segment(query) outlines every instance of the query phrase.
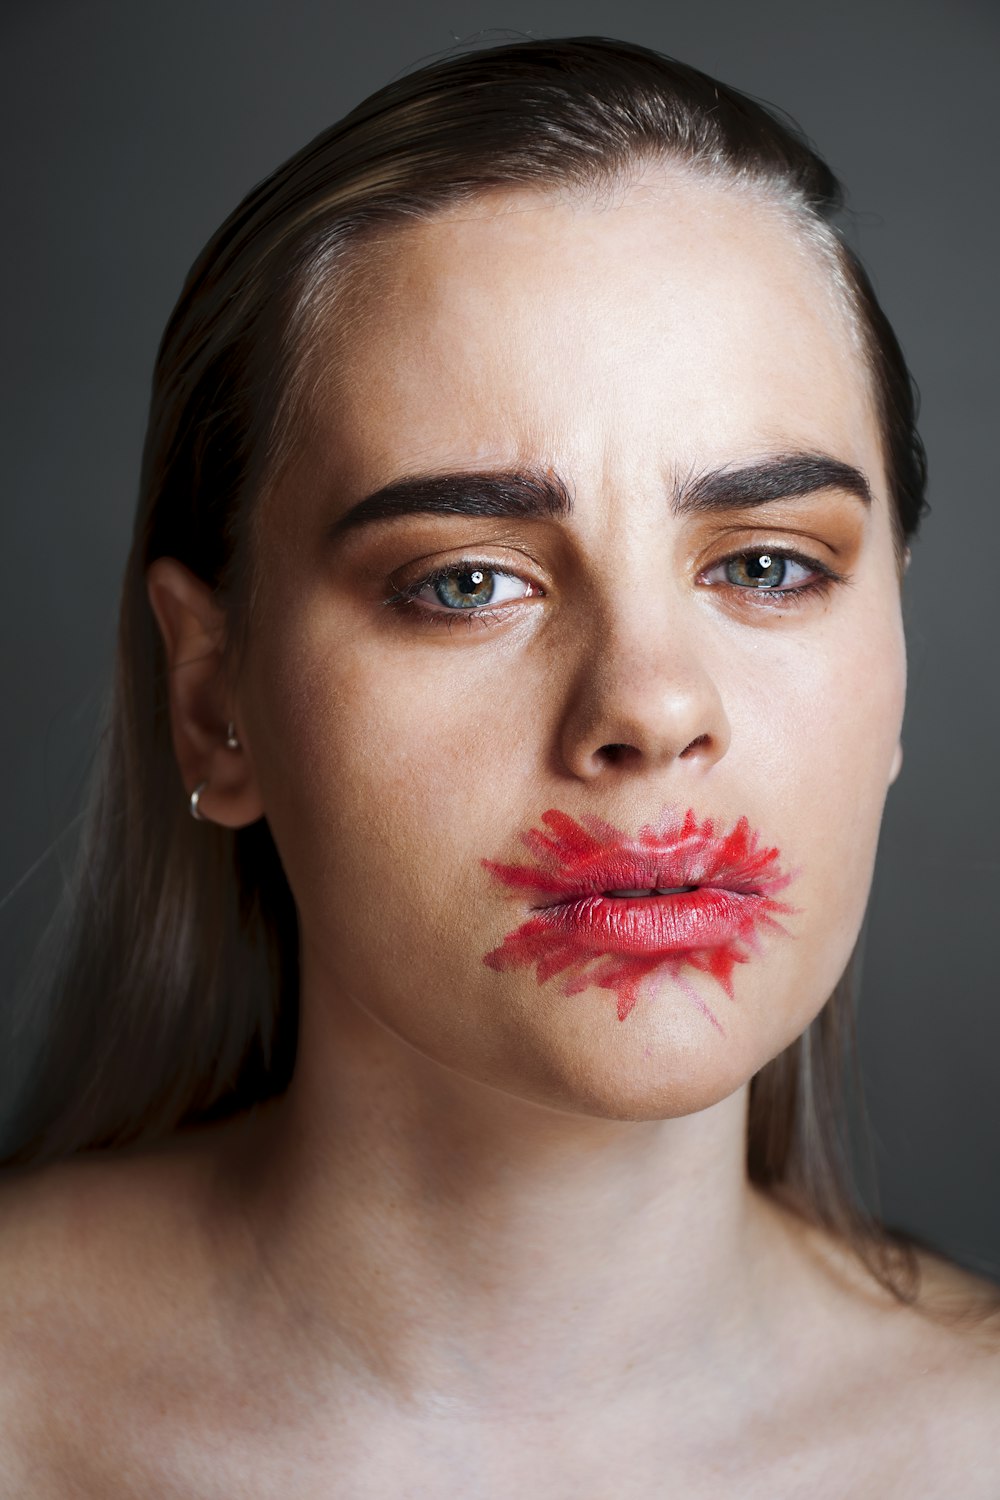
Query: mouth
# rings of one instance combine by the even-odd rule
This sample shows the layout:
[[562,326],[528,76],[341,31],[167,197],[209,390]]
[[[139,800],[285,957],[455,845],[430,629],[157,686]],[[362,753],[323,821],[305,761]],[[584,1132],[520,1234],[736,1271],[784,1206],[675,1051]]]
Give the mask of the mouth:
[[699,887],[693,886],[681,886],[670,888],[658,888],[627,890],[611,890],[601,893],[606,897],[616,899],[636,899],[654,896],[669,896],[689,893]]
[[[728,887],[690,884],[672,886],[624,888],[595,890],[589,882],[576,891],[569,891],[534,904],[533,910],[546,910],[587,898],[621,902],[633,902],[682,897],[707,889],[723,889]],[[757,890],[743,890],[742,894],[758,894]]]
[[593,984],[618,991],[618,1017],[624,1020],[636,1003],[638,979],[664,965],[679,980],[683,966],[710,974],[732,999],[731,972],[758,951],[760,934],[767,929],[785,932],[775,916],[795,910],[774,898],[794,877],[781,868],[779,849],[766,846],[744,816],[725,832],[711,818],[699,819],[691,808],[680,819],[667,808],[657,824],[644,826],[635,838],[592,816],[578,821],[552,808],[522,840],[534,856],[532,865],[481,861],[502,885],[530,896],[529,919],[507,935],[502,945],[483,956],[486,966],[500,970],[535,965],[539,985],[562,973],[564,993],[575,993]]

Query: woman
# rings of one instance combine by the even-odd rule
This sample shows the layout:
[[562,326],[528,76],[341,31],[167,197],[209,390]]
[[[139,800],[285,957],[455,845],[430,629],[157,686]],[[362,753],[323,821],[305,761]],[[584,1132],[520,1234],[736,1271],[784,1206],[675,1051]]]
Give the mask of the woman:
[[837,183],[801,140],[743,95],[635,45],[594,38],[510,45],[437,63],[379,92],[253,191],[194,266],[160,348],[135,541],[125,582],[118,687],[87,851],[47,985],[60,1013],[22,1121],[3,1208],[6,1460],[12,1494],[577,1495],[995,1495],[1000,1354],[992,1289],[866,1224],[840,1182],[836,1116],[849,965],[866,904],[885,794],[899,772],[905,670],[899,588],[923,503],[923,466],[907,369],[862,271],[836,235]]

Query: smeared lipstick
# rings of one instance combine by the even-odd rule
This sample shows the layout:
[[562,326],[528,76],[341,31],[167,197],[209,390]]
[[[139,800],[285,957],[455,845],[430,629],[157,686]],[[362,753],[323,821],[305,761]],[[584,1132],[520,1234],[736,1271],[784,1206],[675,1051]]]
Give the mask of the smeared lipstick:
[[760,934],[766,930],[786,932],[776,917],[796,910],[774,898],[794,877],[781,868],[779,849],[765,846],[744,816],[727,833],[717,832],[713,818],[699,820],[691,808],[680,818],[667,809],[658,825],[645,825],[634,839],[599,818],[587,816],[580,822],[553,808],[542,814],[543,826],[521,836],[537,863],[520,865],[481,861],[502,884],[535,893],[534,915],[506,936],[501,946],[484,955],[483,963],[497,971],[535,965],[539,985],[562,973],[562,993],[575,994],[592,985],[616,992],[618,1019],[624,1021],[637,1003],[639,982],[654,970],[665,968],[718,1030],[723,1029],[714,1013],[681,977],[684,966],[709,974],[732,999],[732,969],[760,950]]

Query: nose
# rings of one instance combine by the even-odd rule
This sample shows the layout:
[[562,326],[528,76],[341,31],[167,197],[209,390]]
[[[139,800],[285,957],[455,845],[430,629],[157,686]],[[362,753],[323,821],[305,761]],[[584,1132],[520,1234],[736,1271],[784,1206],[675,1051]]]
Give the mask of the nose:
[[596,628],[582,650],[565,704],[559,734],[561,758],[567,771],[581,779],[592,780],[612,767],[632,771],[660,769],[679,761],[689,774],[703,774],[721,759],[729,747],[731,731],[720,689],[698,621],[677,622],[661,619],[643,612]]

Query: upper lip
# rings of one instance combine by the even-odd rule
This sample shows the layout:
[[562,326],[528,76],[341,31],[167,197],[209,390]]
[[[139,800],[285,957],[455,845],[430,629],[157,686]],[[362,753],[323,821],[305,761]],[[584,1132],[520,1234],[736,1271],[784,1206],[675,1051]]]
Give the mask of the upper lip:
[[701,888],[712,887],[759,894],[759,886],[720,863],[708,870],[703,861],[693,859],[683,845],[663,848],[655,852],[625,845],[612,849],[589,865],[585,871],[543,872],[538,889],[551,897],[535,904],[543,907],[617,890],[689,887]]
[[539,909],[614,890],[666,888],[686,886],[723,889],[749,895],[769,895],[790,882],[778,863],[778,849],[765,847],[744,816],[730,827],[719,827],[711,817],[699,820],[691,809],[681,818],[666,809],[657,826],[647,825],[633,838],[601,820],[585,816],[580,823],[553,809],[541,815],[546,829],[533,829],[521,838],[536,857],[535,865],[506,865],[483,861],[506,884],[532,890],[545,899],[533,903]]

